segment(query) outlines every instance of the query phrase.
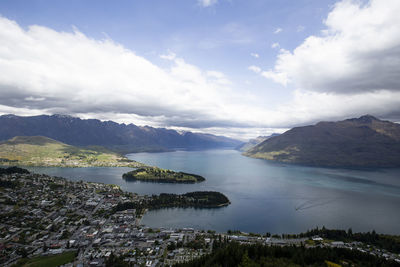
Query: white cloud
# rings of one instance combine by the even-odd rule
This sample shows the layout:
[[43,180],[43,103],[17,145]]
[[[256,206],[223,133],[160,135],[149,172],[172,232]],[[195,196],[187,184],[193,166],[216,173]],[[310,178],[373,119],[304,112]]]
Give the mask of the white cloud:
[[259,54],[255,53],[251,53],[250,55],[255,58],[259,58]]
[[221,85],[231,85],[232,83],[222,72],[216,71],[206,71],[206,76],[214,82]]
[[250,66],[249,65],[248,69],[256,73],[259,73],[263,70],[259,67],[254,65]]
[[[246,128],[224,127],[211,127],[213,128],[201,129],[194,130],[198,132],[203,132],[205,131],[212,134],[222,136],[227,136],[233,138],[239,139],[240,140],[247,141],[252,138],[260,136],[268,136],[274,133],[282,133],[288,130],[288,128],[262,128],[256,127],[251,129],[251,132]],[[180,131],[193,131],[193,129],[182,127],[173,129]]]
[[282,32],[283,29],[281,28],[276,28],[274,32],[274,34],[278,34],[278,33]]
[[170,60],[171,61],[176,59],[176,54],[170,51],[169,50],[167,54],[164,54],[160,55],[160,58],[167,60]]
[[58,32],[43,26],[30,26],[25,30],[13,21],[0,17],[0,92],[0,113],[26,114],[26,110],[39,111],[47,114],[58,113],[109,119],[127,118],[132,122],[142,123],[158,126],[202,128],[227,126],[246,127],[258,121],[257,116],[263,112],[259,107],[249,107],[246,95],[235,91],[229,77],[216,70],[203,70],[196,66],[188,63],[171,52],[160,57],[171,61],[171,66],[165,69],[158,67],[151,62],[109,39],[101,40],[93,40],[77,30],[73,32]]
[[198,0],[198,4],[202,6],[203,7],[209,7],[218,3],[218,0]]
[[293,100],[281,105],[274,110],[270,110],[267,117],[268,124],[276,127],[295,124],[302,125],[323,120],[338,120],[351,117],[356,117],[368,113],[383,118],[399,121],[400,113],[400,49],[400,2],[395,0],[373,0],[364,5],[357,1],[344,0],[336,4],[328,15],[324,22],[327,27],[319,36],[310,36],[292,52],[281,48],[273,69],[263,70],[259,67],[249,68],[260,75],[285,86],[289,84],[298,89],[294,92]]
[[274,48],[279,48],[280,46],[281,45],[277,42],[276,42],[272,44],[271,47],[271,48],[276,49]]
[[224,135],[239,136],[254,130],[254,137],[266,129],[275,128],[285,128],[312,123],[320,120],[341,119],[370,113],[379,117],[400,119],[399,69],[400,59],[400,29],[399,2],[394,0],[376,1],[362,7],[354,1],[344,1],[335,5],[325,21],[326,29],[320,36],[311,36],[293,51],[281,49],[274,68],[265,70],[257,66],[249,66],[251,71],[285,85],[292,83],[297,90],[293,93],[293,99],[274,108],[254,104],[256,96],[239,92],[228,76],[216,70],[204,70],[186,61],[170,51],[160,57],[170,61],[170,67],[162,68],[108,38],[104,40],[91,39],[77,30],[73,32],[58,32],[46,27],[32,26],[24,29],[12,21],[0,16],[0,114],[9,113],[27,115],[60,113],[136,124],[201,130],[217,133],[225,131]]
[[393,92],[384,90],[380,91],[361,93],[342,95],[344,94],[313,92],[311,91],[295,90],[294,99],[291,103],[281,106],[278,110],[280,114],[286,114],[281,119],[293,122],[297,120],[301,126],[303,121],[311,122],[315,122],[323,120],[340,120],[347,118],[357,117],[361,115],[370,114],[383,118],[389,118],[394,119],[400,117],[400,92]]
[[361,1],[351,0],[345,0],[335,4],[325,21],[326,29],[318,36],[310,36],[304,42],[291,52],[283,51],[278,56],[274,69],[264,76],[286,85],[288,81],[293,82],[296,87],[304,89],[324,92],[351,93],[382,90],[400,90],[400,37],[400,0],[373,0],[363,5]]
[[270,79],[277,83],[279,83],[285,86],[288,84],[289,80],[286,74],[281,72],[279,73],[270,70],[268,71],[262,71],[260,75],[266,78]]
[[30,97],[25,97],[25,100],[28,101],[43,101],[46,99],[42,97],[36,97],[28,96]]

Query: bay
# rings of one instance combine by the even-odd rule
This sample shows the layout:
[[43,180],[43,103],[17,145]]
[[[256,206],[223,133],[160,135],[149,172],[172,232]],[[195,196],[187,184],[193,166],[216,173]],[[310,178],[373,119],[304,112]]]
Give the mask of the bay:
[[81,180],[119,185],[124,190],[141,194],[175,193],[179,194],[194,191],[218,191],[224,193],[232,202],[231,206],[215,209],[204,209],[178,208],[150,211],[142,218],[142,223],[151,227],[182,228],[186,227],[223,232],[229,229],[260,233],[299,233],[315,227],[323,227],[345,229],[351,228],[355,231],[368,231],[375,230],[381,233],[400,234],[400,169],[356,169],[322,168],[282,164],[245,157],[235,150],[208,150],[206,151],[182,151],[158,153],[138,153],[126,155],[131,159],[158,167],[198,174],[206,178],[205,182],[197,184],[172,184],[133,182],[128,182],[122,179],[122,174],[130,170],[129,168],[50,168],[38,167],[29,169],[36,172],[65,177],[72,180]]

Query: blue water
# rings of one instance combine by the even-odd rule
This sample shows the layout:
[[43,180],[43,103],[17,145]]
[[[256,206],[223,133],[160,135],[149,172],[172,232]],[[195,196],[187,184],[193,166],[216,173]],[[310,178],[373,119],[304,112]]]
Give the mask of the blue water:
[[174,170],[195,173],[205,177],[207,181],[197,184],[164,184],[137,182],[126,182],[120,176],[130,168],[30,168],[36,172],[61,176],[74,180],[81,180],[117,184],[124,190],[141,194],[180,193],[201,190],[209,190],[223,192],[233,202],[230,206],[217,209],[185,209],[179,208],[149,211],[141,222],[151,227],[192,227],[200,229],[210,229],[219,231],[234,230],[262,233],[298,233],[317,226],[322,227],[346,229],[351,228],[355,231],[366,231],[375,230],[381,233],[400,234],[400,169],[384,169],[364,170],[319,168],[280,164],[242,156],[239,152],[232,150],[209,150],[207,151],[182,151],[162,153],[146,153],[128,154],[129,158],[151,165]]

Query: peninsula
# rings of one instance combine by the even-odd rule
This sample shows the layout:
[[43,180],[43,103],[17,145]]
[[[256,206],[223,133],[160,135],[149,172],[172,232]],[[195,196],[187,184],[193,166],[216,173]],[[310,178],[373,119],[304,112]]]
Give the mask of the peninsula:
[[177,172],[170,170],[163,169],[155,167],[142,167],[144,168],[139,168],[130,172],[123,174],[123,179],[130,181],[156,182],[161,183],[196,183],[200,182],[205,181],[205,178],[199,175],[192,174],[183,172]]
[[87,147],[83,148],[65,144],[50,138],[39,136],[16,136],[16,137],[0,143],[0,165],[7,166],[12,166],[16,165],[23,166],[67,167],[130,167],[135,168],[144,166],[144,164],[131,160],[117,153],[111,151],[102,147]]

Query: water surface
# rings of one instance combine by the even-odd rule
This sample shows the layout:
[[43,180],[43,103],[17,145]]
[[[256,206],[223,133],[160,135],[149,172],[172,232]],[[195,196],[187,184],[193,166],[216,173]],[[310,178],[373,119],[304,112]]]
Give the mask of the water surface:
[[219,191],[228,196],[232,203],[230,206],[217,209],[185,209],[179,208],[150,211],[144,217],[142,222],[151,227],[191,227],[224,231],[228,229],[262,233],[298,233],[317,226],[322,227],[346,229],[351,228],[355,231],[366,231],[375,230],[382,233],[400,234],[400,169],[384,169],[364,170],[320,168],[281,164],[245,157],[235,150],[209,150],[207,151],[183,151],[160,153],[146,153],[128,154],[129,158],[148,164],[178,171],[190,172],[204,176],[207,181],[197,184],[165,184],[124,181],[120,176],[130,168],[29,168],[38,172],[65,177],[70,179],[117,184],[124,190],[141,194],[180,193],[202,190]]

